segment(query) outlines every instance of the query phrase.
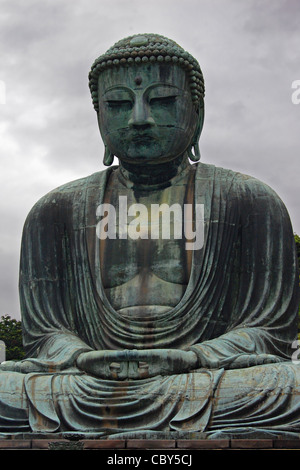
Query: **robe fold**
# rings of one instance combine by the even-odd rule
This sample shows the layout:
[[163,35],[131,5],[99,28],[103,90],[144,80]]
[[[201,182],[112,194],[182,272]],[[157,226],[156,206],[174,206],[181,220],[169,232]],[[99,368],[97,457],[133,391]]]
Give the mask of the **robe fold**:
[[[292,228],[285,206],[273,190],[253,177],[200,163],[191,168],[195,173],[195,204],[204,204],[204,246],[194,251],[189,283],[180,302],[168,311],[143,317],[128,318],[114,310],[107,299],[102,285],[96,211],[103,200],[107,182],[114,167],[60,187],[44,196],[32,209],[25,223],[22,242],[20,273],[20,295],[26,357],[25,363],[37,367],[37,372],[18,374],[31,430],[45,432],[69,431],[98,432],[109,434],[145,431],[206,432],[216,435],[220,430],[253,428],[275,432],[300,432],[300,418],[295,390],[298,386],[298,368],[290,362],[293,353],[292,344],[297,338],[298,304],[298,286],[297,261]],[[140,380],[110,381],[90,376],[75,368],[75,360],[81,352],[106,349],[115,350],[151,348],[194,350],[197,355],[200,368],[189,373]],[[272,355],[273,364],[259,365],[263,355]],[[5,418],[0,403],[0,430],[5,428]]]

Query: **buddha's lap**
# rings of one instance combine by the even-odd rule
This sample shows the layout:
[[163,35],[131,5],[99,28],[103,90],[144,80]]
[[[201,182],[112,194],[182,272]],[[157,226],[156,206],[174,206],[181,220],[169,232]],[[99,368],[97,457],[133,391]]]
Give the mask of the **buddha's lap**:
[[[85,384],[87,392],[94,392],[100,399],[102,387],[113,389],[117,392],[114,398],[118,397],[118,390],[124,401],[124,389],[126,389],[129,397],[139,389],[148,390],[150,394],[152,389],[158,391],[155,387],[158,382],[162,384],[173,378],[174,387],[172,391],[176,390],[176,385],[184,390],[187,396],[196,398],[207,397],[210,380],[208,376],[215,377],[219,374],[215,395],[219,404],[225,404],[239,399],[244,396],[251,396],[267,394],[285,394],[294,396],[296,400],[300,392],[300,364],[288,362],[268,364],[239,369],[224,370],[221,374],[218,370],[209,370],[202,369],[186,374],[179,374],[175,376],[163,377],[155,377],[150,379],[126,381],[110,381],[86,375],[72,375],[70,386],[75,391],[78,384]],[[55,398],[56,391],[61,394],[61,390],[55,390],[55,382],[48,382],[52,375],[43,373],[23,374],[18,372],[0,371],[0,402],[19,408],[27,408],[27,402],[26,386],[24,387],[25,380],[30,376],[39,378],[38,385],[38,393],[47,393],[47,387],[41,388],[44,377],[48,384],[53,384],[53,389],[48,391]],[[68,374],[56,374],[55,375],[58,384],[60,379],[64,380],[64,389],[66,386]]]

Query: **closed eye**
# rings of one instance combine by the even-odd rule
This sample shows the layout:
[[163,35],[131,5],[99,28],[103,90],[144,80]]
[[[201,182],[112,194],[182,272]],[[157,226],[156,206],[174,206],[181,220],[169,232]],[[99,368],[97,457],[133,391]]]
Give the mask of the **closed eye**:
[[164,96],[154,97],[150,99],[150,105],[157,105],[155,104],[164,105],[172,104],[176,101],[177,95],[171,95],[169,96]]
[[117,107],[132,106],[132,102],[129,100],[107,100],[106,103],[108,106],[112,108]]

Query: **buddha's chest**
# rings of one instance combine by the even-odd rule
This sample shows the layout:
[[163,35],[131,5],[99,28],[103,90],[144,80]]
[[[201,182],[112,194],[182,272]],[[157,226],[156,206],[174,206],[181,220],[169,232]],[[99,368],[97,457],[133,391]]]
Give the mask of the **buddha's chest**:
[[146,284],[148,289],[156,289],[160,281],[178,285],[186,286],[189,280],[191,261],[191,252],[186,250],[185,229],[185,213],[184,209],[188,199],[186,182],[182,181],[177,185],[168,187],[161,191],[151,191],[138,194],[113,182],[108,187],[104,202],[105,206],[98,210],[98,215],[101,219],[98,223],[98,237],[100,245],[101,273],[104,288],[108,289],[134,282],[136,288]]
[[128,240],[105,240],[101,249],[101,272],[103,284],[105,288],[109,288],[123,284],[138,276],[145,281],[146,277],[150,283],[150,279],[154,277],[171,283],[187,285],[190,272],[190,253],[185,250],[183,240],[153,240],[149,239],[133,240],[129,238]]

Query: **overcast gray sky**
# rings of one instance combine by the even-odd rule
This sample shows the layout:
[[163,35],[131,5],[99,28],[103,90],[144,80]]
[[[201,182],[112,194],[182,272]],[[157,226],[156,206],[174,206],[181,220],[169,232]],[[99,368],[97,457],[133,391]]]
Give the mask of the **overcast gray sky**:
[[119,39],[137,33],[155,32],[173,39],[198,59],[203,71],[206,83],[206,118],[200,145],[203,163],[211,163],[255,176],[273,187],[284,201],[290,214],[295,232],[300,233],[300,216],[298,208],[299,190],[300,105],[292,103],[292,83],[300,78],[300,0],[40,0],[0,0],[0,136],[0,192],[0,316],[6,314],[20,319],[17,283],[20,246],[22,227],[26,216],[33,204],[48,191],[59,185],[102,169],[103,147],[97,127],[96,114],[92,107],[86,77],[93,61]]

